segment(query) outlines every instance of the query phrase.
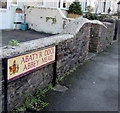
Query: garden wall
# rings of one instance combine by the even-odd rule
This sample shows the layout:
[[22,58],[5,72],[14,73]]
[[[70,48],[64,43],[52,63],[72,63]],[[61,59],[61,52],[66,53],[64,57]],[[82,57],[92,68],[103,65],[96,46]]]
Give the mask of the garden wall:
[[[14,48],[10,47],[6,48],[7,47],[3,47],[3,56],[0,57],[12,56],[27,52],[31,51],[32,50],[37,50],[42,48],[47,47],[54,44],[57,45],[57,77],[64,76],[64,74],[74,67],[83,62],[84,62],[87,57],[89,47],[90,31],[90,24],[85,21],[83,22],[83,26],[78,27],[80,24],[78,19],[77,22],[74,24],[76,25],[74,29],[74,30],[78,31],[74,34],[68,32],[70,31],[66,31],[69,33],[65,33],[58,35],[41,39],[31,41],[22,43]],[[52,83],[53,77],[53,68],[54,70],[53,64],[50,64],[44,67],[25,76],[8,83],[8,110],[12,110],[22,105],[26,96],[31,94],[36,88],[40,88],[42,89],[46,87],[50,83]],[[86,30],[88,31],[86,34]]]
[[120,25],[120,20],[118,19],[108,18],[106,18],[102,21],[106,22],[110,22],[109,23],[115,24],[115,29],[114,36],[113,40],[118,40],[120,31],[119,30],[119,25],[120,27],[119,23]]
[[115,30],[115,23],[113,23],[103,22],[103,23],[105,26],[100,25],[96,24],[92,24],[91,26],[90,41],[89,52],[94,52],[98,53],[103,51],[105,48],[111,44],[112,44]]
[[[40,49],[47,47],[51,45],[57,45],[57,78],[64,76],[64,74],[74,67],[75,67],[84,62],[87,58],[88,52],[89,50],[89,42],[91,38],[91,35],[94,39],[95,37],[99,39],[98,37],[101,36],[101,38],[103,38],[101,34],[103,28],[102,26],[97,24],[93,27],[93,25],[91,29],[91,22],[86,19],[81,18],[77,18],[66,25],[64,31],[61,32],[61,34],[53,36],[35,40],[30,41],[22,43],[18,46],[14,47],[9,46],[7,47],[2,47],[2,51],[0,51],[0,59],[10,56],[12,56],[25,53],[26,52],[28,52]],[[52,83],[53,77],[53,72],[54,68],[53,64],[49,64],[42,68],[30,73],[25,76],[20,78],[13,81],[8,84],[8,109],[9,111],[14,109],[22,105],[24,101],[25,98],[29,95],[37,88],[43,89],[44,88],[48,86],[48,84]],[[93,41],[93,42],[97,40],[96,39],[92,40],[90,41]],[[107,24],[108,26],[109,28],[111,24]],[[98,41],[96,45],[98,48]],[[0,81],[2,81],[2,78],[0,78]],[[2,95],[0,95],[0,98],[2,98]],[[109,30],[106,30],[106,34],[107,32]],[[109,34],[111,37],[112,35],[111,33],[111,35]],[[90,44],[94,44],[92,42]],[[102,47],[104,46],[99,46]]]

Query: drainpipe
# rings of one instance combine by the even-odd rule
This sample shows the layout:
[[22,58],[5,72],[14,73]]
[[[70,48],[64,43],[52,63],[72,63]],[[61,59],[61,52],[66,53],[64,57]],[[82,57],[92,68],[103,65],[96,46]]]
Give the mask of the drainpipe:
[[103,10],[104,13],[106,10],[106,0],[105,0]]
[[86,0],[85,5],[85,12],[87,9],[87,0]]
[[109,7],[112,11],[111,2],[110,0],[110,2]]
[[60,4],[61,4],[60,0],[59,0],[58,4],[58,8],[60,8]]

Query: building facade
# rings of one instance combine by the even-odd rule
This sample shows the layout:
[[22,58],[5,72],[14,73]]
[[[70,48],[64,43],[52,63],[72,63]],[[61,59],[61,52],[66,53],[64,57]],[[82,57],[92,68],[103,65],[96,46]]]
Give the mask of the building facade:
[[25,8],[23,7],[27,5],[30,6],[28,5],[32,6],[45,7],[53,7],[58,8],[65,9],[69,7],[70,3],[73,3],[71,2],[75,0],[0,0],[0,29],[14,29],[14,25],[15,19],[16,13],[15,15],[16,8],[20,8],[24,11]]
[[105,14],[112,13],[113,14],[117,12],[117,4],[118,0],[97,0],[94,2],[95,12],[97,13],[101,13]]
[[117,11],[120,12],[120,0],[118,3],[118,7]]
[[[14,25],[16,13],[15,14],[16,8],[21,8],[23,11],[24,13],[24,6],[28,5],[32,6],[45,7],[51,7],[65,9],[65,10],[69,8],[70,4],[74,1],[76,1],[74,0],[0,0],[0,29],[14,29]],[[94,13],[103,13],[107,14],[109,9],[110,11],[110,13],[114,13],[117,12],[118,2],[118,0],[77,0],[78,1],[80,2],[83,12],[86,12],[87,11],[86,7],[90,5],[94,8]]]
[[24,2],[23,4],[22,0],[17,1],[19,0],[1,0],[0,3],[0,29],[13,29],[13,27],[15,19],[15,12],[17,7],[18,9],[18,7],[23,9],[24,7],[23,6]]

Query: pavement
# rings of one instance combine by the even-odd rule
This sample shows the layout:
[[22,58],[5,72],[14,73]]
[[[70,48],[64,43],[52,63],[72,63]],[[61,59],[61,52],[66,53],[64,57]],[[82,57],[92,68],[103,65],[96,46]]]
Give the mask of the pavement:
[[[112,46],[108,48],[103,52],[98,55],[93,59],[78,67],[78,68],[75,72],[71,73],[68,77],[67,75],[62,83],[61,81],[61,85],[65,86],[69,89],[64,92],[61,92],[53,90],[49,91],[46,95],[45,101],[49,103],[50,104],[41,111],[118,111],[118,44],[115,42]],[[119,45],[120,47],[120,42]]]
[[43,32],[38,32],[31,30],[24,31],[20,30],[2,30],[2,40],[0,40],[0,43],[2,43],[2,46],[8,45],[9,41],[13,40],[17,40],[20,42],[18,43],[23,42],[33,40],[46,37],[52,36],[54,34],[42,33]]

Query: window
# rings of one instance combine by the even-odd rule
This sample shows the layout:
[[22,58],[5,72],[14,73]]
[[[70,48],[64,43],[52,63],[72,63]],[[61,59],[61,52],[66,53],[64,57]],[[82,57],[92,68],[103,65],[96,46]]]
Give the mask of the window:
[[63,8],[66,8],[66,0],[64,0],[63,3]]
[[0,0],[0,8],[5,9],[7,9],[7,0]]
[[68,9],[71,3],[68,1],[67,3],[67,7]]
[[71,4],[69,0],[63,0],[62,8],[69,8],[70,4]]
[[19,4],[18,3],[18,1],[16,0],[12,0],[12,4],[15,5]]
[[37,5],[39,6],[43,6],[44,4],[44,0],[37,0]]
[[103,12],[105,12],[106,6],[106,2],[103,2]]

